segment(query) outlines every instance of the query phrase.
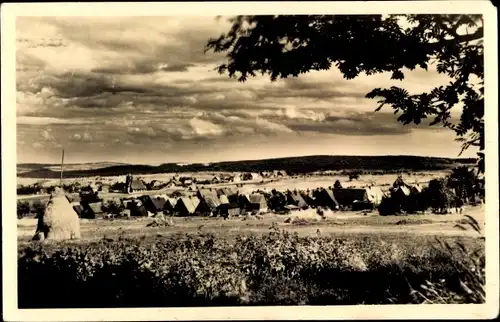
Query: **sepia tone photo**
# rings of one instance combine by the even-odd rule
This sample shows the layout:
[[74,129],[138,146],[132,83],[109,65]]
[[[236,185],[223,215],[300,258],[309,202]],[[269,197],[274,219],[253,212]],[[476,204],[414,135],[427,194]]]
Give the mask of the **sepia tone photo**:
[[424,13],[376,12],[325,14],[319,9],[316,13],[278,14],[204,13],[119,14],[15,15],[11,53],[15,60],[10,139],[16,156],[11,170],[16,186],[17,213],[1,211],[13,224],[16,244],[15,289],[17,309],[207,308],[212,307],[311,307],[364,305],[457,304],[487,304],[486,252],[490,226],[488,211],[498,211],[497,200],[490,198],[490,187],[497,189],[496,172],[484,179],[493,165],[488,158],[492,139],[487,133],[485,107],[485,97],[495,94],[496,83],[485,82],[486,15],[475,11]]

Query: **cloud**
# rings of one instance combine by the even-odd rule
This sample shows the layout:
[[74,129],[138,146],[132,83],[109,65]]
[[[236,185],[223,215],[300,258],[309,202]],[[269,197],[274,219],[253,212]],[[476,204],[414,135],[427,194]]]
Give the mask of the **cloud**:
[[17,19],[16,88],[17,140],[25,143],[20,150],[27,152],[30,148],[50,151],[62,145],[77,152],[83,149],[90,154],[130,154],[130,148],[145,155],[149,153],[162,153],[167,147],[185,153],[194,147],[209,147],[239,146],[258,149],[250,144],[293,144],[304,137],[313,137],[317,142],[339,135],[366,140],[370,137],[384,137],[391,140],[420,131],[430,131],[427,126],[402,126],[388,108],[373,114],[377,101],[364,98],[367,92],[376,87],[402,86],[416,93],[447,82],[432,67],[429,72],[416,71],[408,72],[404,82],[390,80],[390,75],[361,76],[353,80],[345,80],[337,70],[312,72],[299,77],[270,82],[267,76],[258,76],[242,83],[217,74],[214,69],[223,56],[203,52],[206,40],[228,30],[229,26],[225,19],[217,21],[212,17],[23,17]]

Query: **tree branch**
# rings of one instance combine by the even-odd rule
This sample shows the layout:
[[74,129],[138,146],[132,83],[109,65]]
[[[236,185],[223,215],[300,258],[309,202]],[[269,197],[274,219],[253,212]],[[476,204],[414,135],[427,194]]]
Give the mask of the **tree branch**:
[[484,31],[483,27],[480,27],[475,33],[471,34],[462,35],[458,35],[453,39],[447,40],[443,40],[438,42],[432,43],[429,44],[429,48],[433,51],[436,51],[443,48],[445,46],[449,44],[458,44],[475,40],[480,39],[484,37]]

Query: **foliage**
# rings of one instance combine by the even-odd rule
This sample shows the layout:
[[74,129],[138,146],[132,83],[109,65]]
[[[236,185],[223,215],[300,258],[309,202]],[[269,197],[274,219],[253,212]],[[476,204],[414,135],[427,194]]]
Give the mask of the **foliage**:
[[[453,291],[445,285],[450,282],[443,279],[435,282],[431,281],[427,281],[422,285],[420,285],[420,290],[412,290],[412,293],[424,304],[444,304],[457,302],[466,303],[484,303],[486,298],[485,281],[485,255],[483,247],[478,247],[469,251],[462,242],[458,241],[453,245],[445,241],[437,239],[434,248],[446,252],[450,255],[454,253],[464,258],[464,261],[450,263],[454,270],[464,272],[458,281],[459,291]],[[464,219],[466,225],[471,227],[480,235],[481,229],[478,223],[473,217],[466,215]],[[460,224],[455,225],[462,230],[468,229]]]
[[429,205],[435,213],[446,213],[448,208],[453,207],[455,200],[455,196],[449,188],[445,179],[441,178],[442,179],[432,179],[429,183],[428,187],[426,190],[426,194]]
[[29,202],[20,200],[18,200],[17,203],[17,215],[18,219],[20,219],[30,214],[31,212],[31,208]]
[[43,215],[45,211],[46,205],[46,203],[39,200],[37,200],[33,202],[31,206],[31,212],[35,214],[37,218]]
[[[320,305],[347,304],[421,303],[420,299],[411,290],[423,291],[419,286],[427,281],[437,283],[444,278],[448,282],[442,287],[461,296],[451,301],[455,303],[481,302],[480,298],[466,297],[459,283],[468,273],[461,270],[469,258],[473,258],[472,246],[464,247],[467,256],[423,245],[420,239],[411,236],[395,240],[373,237],[345,237],[319,236],[301,237],[273,227],[267,235],[241,235],[232,240],[221,238],[212,234],[175,234],[152,240],[127,239],[107,240],[78,244],[34,244],[18,252],[19,308],[90,307],[121,307],[263,305],[295,305],[299,304]],[[39,290],[51,289],[51,296],[40,296]],[[467,240],[467,242],[483,247],[483,241]]]
[[[353,79],[363,72],[369,75],[380,73],[391,73],[391,79],[404,80],[404,71],[419,68],[427,70],[430,65],[436,64],[438,73],[449,76],[450,82],[447,86],[439,86],[428,92],[413,94],[403,88],[395,86],[387,89],[376,88],[367,94],[367,98],[379,98],[377,112],[386,104],[392,107],[400,122],[404,124],[419,124],[427,118],[432,118],[430,125],[440,125],[454,130],[464,150],[473,145],[484,151],[484,97],[483,19],[481,15],[408,14],[387,16],[377,15],[295,15],[239,16],[231,18],[232,26],[228,32],[215,39],[209,39],[205,50],[226,54],[227,61],[217,67],[218,72],[243,81],[258,74],[269,75],[272,82],[279,78],[296,77],[307,72],[330,69],[334,66],[339,69],[346,79]],[[453,121],[452,110],[457,109],[462,104],[463,108],[459,121]],[[484,154],[480,152],[481,163]]]

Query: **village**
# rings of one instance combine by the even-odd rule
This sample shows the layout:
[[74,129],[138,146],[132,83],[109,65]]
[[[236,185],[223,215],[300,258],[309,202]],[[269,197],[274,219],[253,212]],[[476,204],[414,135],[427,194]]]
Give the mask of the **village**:
[[[394,180],[391,184],[375,185],[373,181],[361,180],[359,174],[349,175],[341,183],[338,179],[326,185],[304,189],[295,189],[284,186],[280,189],[270,188],[270,184],[294,179],[307,181],[312,179],[292,176],[281,170],[271,172],[228,174],[206,174],[202,176],[181,175],[177,174],[169,177],[146,180],[129,174],[123,177],[105,178],[91,178],[86,185],[82,184],[83,180],[75,180],[62,186],[68,200],[75,212],[83,219],[100,219],[170,216],[178,217],[195,216],[228,218],[247,215],[284,214],[312,209],[321,217],[323,211],[351,211],[372,212],[376,209],[380,215],[392,215],[422,213],[429,209],[434,213],[443,214],[454,211],[459,213],[464,205],[479,204],[484,196],[484,179],[473,178],[474,174],[465,167],[455,169],[445,182],[441,179],[431,179],[427,184],[416,182],[409,183],[400,175],[393,175]],[[18,200],[18,218],[33,215],[43,215],[44,203],[39,201],[22,200]],[[32,197],[42,196],[53,191],[54,186],[35,185],[18,187],[18,195],[22,197],[23,189],[39,190]]]

